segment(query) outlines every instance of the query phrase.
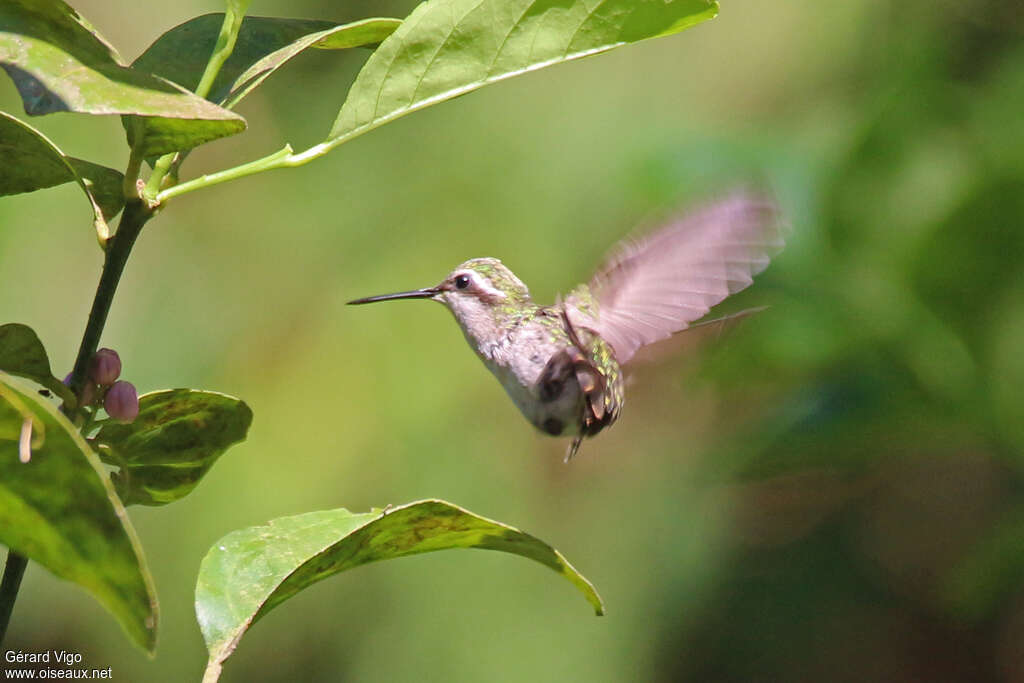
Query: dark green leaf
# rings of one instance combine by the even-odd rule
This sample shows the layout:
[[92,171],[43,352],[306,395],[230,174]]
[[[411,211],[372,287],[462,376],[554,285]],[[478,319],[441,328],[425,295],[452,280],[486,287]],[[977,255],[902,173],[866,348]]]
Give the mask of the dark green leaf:
[[498,522],[492,521],[441,500],[424,500],[388,510],[354,514],[343,509],[315,512],[273,520],[267,525],[234,531],[218,541],[202,561],[196,589],[196,612],[210,656],[206,680],[216,680],[221,666],[249,627],[276,606],[316,582],[343,571],[376,561],[453,548],[477,548],[518,554],[538,562],[563,575],[581,591],[600,616],[604,607],[592,585],[565,560],[558,551],[535,537]]
[[718,5],[712,0],[564,0],[430,0],[419,5],[391,36],[373,53],[357,77],[329,135],[328,141],[348,139],[406,114],[506,78],[544,67],[606,51],[629,43],[674,33],[716,16]]
[[[0,403],[7,407],[0,411],[0,543],[40,564],[59,577],[82,585],[117,618],[134,643],[151,652],[155,645],[157,617],[156,597],[138,539],[100,461],[66,418],[22,381],[0,372]],[[18,441],[1,438],[10,434],[11,421],[28,416],[43,439],[36,438],[29,463],[20,463]]]
[[40,132],[27,124],[5,113],[0,111],[0,196],[28,192],[59,185],[71,181],[77,182],[84,191],[96,218],[104,223],[114,217],[124,205],[121,173],[113,169],[66,156]]
[[214,140],[241,132],[247,127],[241,116],[227,121],[201,118],[135,117],[134,121],[143,123],[144,136],[137,134],[131,121],[132,117],[123,117],[128,143],[143,158],[150,159],[166,154],[190,149]]
[[[380,42],[402,22],[396,19],[369,19],[344,25],[328,21],[259,17],[246,17],[242,23],[233,52],[221,69],[209,94],[210,101],[223,103],[230,98],[232,107],[274,71],[298,53],[310,47],[337,49],[352,47]],[[197,17],[171,29],[155,41],[134,63],[134,67],[160,76],[174,82],[191,91],[196,89],[214,46],[224,18],[223,12]]]
[[378,44],[397,29],[402,20],[385,18],[371,18],[331,28],[306,35],[264,57],[256,62],[237,78],[233,84],[225,106],[232,108],[251,91],[257,87],[271,74],[301,52],[311,47],[321,49],[344,49]]
[[126,504],[162,505],[176,500],[188,494],[222,454],[232,445],[244,440],[252,420],[252,411],[239,399],[219,393],[184,389],[174,389],[150,393],[141,396],[139,416],[130,425],[113,422],[104,425],[95,437],[103,460],[120,468],[113,478],[118,494]]
[[44,347],[35,332],[28,326],[17,323],[10,323],[0,326],[0,371],[32,379],[40,383],[42,379],[51,377],[50,364]]
[[18,323],[0,324],[0,371],[29,379],[53,391],[66,400],[74,400],[70,390],[52,375],[48,357],[42,343],[34,331],[28,326]]
[[130,114],[178,119],[172,130],[162,129],[145,138],[141,149],[148,155],[178,149],[183,140],[191,145],[239,132],[246,126],[241,117],[149,74],[124,66],[117,55],[74,10],[58,0],[9,0],[0,4],[0,63],[15,82],[28,113],[34,115],[63,111],[97,114]]

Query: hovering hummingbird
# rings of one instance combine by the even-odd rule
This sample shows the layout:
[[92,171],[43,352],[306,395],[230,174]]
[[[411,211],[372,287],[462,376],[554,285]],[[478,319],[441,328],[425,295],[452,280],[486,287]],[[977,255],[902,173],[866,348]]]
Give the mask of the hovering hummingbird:
[[588,284],[580,285],[550,307],[534,303],[526,285],[496,258],[476,258],[463,262],[435,287],[356,299],[350,305],[402,299],[432,299],[444,304],[453,314],[471,347],[497,378],[528,421],[547,435],[573,437],[565,461],[575,456],[584,437],[592,437],[618,419],[623,403],[623,366],[640,348],[685,329],[732,293],[745,289],[784,245],[774,203],[762,197],[741,193],[701,207],[642,238],[622,241]]

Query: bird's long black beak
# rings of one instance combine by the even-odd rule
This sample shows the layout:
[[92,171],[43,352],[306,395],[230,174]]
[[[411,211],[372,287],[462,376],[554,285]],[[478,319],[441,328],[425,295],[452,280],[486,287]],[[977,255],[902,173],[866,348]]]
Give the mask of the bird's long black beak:
[[383,301],[403,299],[411,299],[430,298],[436,295],[440,290],[436,287],[431,287],[417,290],[367,297],[354,300],[347,302],[348,305],[358,305]]

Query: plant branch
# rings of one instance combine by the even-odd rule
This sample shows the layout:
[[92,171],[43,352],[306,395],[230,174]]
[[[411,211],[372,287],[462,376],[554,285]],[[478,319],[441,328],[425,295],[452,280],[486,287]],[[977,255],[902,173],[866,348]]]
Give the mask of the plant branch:
[[[136,184],[140,174],[141,166],[143,160],[138,151],[140,147],[136,146],[131,149],[129,161],[123,180],[122,191],[127,200],[137,198],[139,193]],[[138,127],[133,118],[133,125]]]
[[303,152],[295,154],[289,145],[267,156],[242,165],[196,178],[165,189],[156,196],[156,201],[160,203],[177,196],[224,182],[272,169],[300,166],[325,154],[339,144],[338,141],[329,141],[314,146]]
[[162,183],[173,163],[176,153],[172,152],[158,158],[148,179],[144,189],[144,195],[148,200],[156,197]]
[[28,562],[27,558],[9,549],[2,580],[0,584],[0,645],[4,639],[24,572]]
[[116,234],[108,242],[104,264],[84,333],[79,348],[70,382],[70,388],[78,397],[85,382],[89,361],[96,350],[119,282],[129,255],[143,226],[153,215],[153,210],[141,201],[136,200],[126,203]]
[[215,46],[210,58],[207,63],[195,93],[201,97],[206,98],[221,68],[233,51],[237,37],[245,12],[235,13],[230,2],[228,6]]

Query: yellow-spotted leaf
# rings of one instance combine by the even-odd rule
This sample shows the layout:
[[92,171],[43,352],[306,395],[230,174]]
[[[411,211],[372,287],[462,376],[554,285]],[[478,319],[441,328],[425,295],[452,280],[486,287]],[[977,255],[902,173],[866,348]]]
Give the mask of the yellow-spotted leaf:
[[424,500],[394,508],[357,514],[341,509],[315,512],[272,520],[269,524],[235,531],[217,541],[202,561],[196,589],[196,613],[210,656],[204,681],[216,681],[223,665],[249,627],[277,606],[314,583],[351,568],[378,561],[434,551],[461,548],[473,548],[517,554],[545,565],[567,579],[586,597],[598,615],[603,614],[603,603],[592,585],[554,548],[537,538],[505,524],[493,521],[441,500]]
[[127,504],[161,505],[175,501],[191,492],[216,461],[230,446],[244,440],[253,417],[250,408],[239,399],[220,393],[187,389],[172,389],[145,394],[139,398],[139,415],[130,423],[107,422],[93,439],[103,460],[120,468],[112,475],[119,497]]
[[[70,422],[29,383],[0,372],[0,543],[48,569],[56,576],[79,584],[116,617],[133,642],[147,651],[152,651],[156,643],[157,609],[155,591],[135,532],[101,462]],[[29,452],[24,454],[20,438],[11,438],[14,425],[27,419],[33,421]]]

